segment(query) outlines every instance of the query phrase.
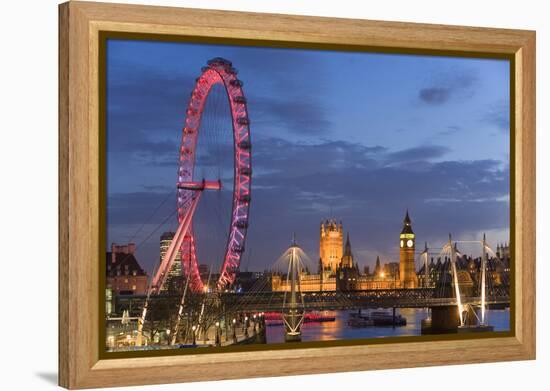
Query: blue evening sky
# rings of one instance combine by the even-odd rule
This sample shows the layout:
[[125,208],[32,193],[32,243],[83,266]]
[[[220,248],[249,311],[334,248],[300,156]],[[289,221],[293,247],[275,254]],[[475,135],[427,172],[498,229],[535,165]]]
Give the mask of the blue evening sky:
[[[252,270],[261,270],[270,266],[284,250],[294,232],[315,265],[318,258],[319,222],[329,216],[343,221],[345,231],[350,233],[355,260],[361,265],[373,265],[377,254],[385,262],[398,260],[397,240],[405,210],[409,209],[419,244],[427,241],[432,248],[440,247],[450,231],[458,239],[479,238],[480,232],[487,232],[490,244],[509,240],[509,63],[505,60],[423,56],[136,41],[109,40],[107,50],[107,113],[108,243],[134,241],[138,244],[138,259],[149,271],[158,258],[158,239],[163,230],[175,229],[175,218],[167,218],[174,207],[177,155],[188,97],[202,66],[213,57],[228,58],[239,71],[248,103],[253,145],[253,197],[247,251],[242,264]],[[206,250],[210,243],[224,237],[223,227],[217,235],[205,228],[199,242],[201,262],[219,265],[217,253]],[[216,207],[215,200],[203,206],[204,222],[213,217],[208,210]]]

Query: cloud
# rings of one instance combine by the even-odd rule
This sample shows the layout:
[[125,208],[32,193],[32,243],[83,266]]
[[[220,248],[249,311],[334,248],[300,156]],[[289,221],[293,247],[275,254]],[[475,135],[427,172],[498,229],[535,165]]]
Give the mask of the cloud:
[[249,101],[249,112],[254,113],[251,117],[252,123],[275,128],[282,128],[291,133],[310,136],[313,135],[324,135],[332,128],[332,124],[328,119],[326,115],[326,109],[314,98],[310,98],[306,95],[299,97],[290,95],[283,100],[283,99],[264,96],[256,98],[252,97]]
[[379,146],[366,146],[356,143],[351,143],[344,141],[327,141],[315,144],[294,142],[275,137],[256,140],[253,147],[254,155],[253,166],[271,173],[281,173],[293,177],[315,173],[324,173],[341,170],[350,167],[359,167],[370,166],[378,164],[375,156],[387,150]]
[[[381,254],[385,259],[398,260],[396,244],[405,209],[409,209],[418,238],[435,246],[441,243],[449,231],[458,236],[486,230],[506,230],[509,225],[509,173],[500,161],[490,160],[462,161],[444,161],[447,148],[435,145],[392,151],[385,148],[341,141],[326,141],[315,144],[299,143],[277,138],[259,140],[254,143],[254,172],[249,234],[247,241],[247,248],[251,269],[262,270],[272,264],[289,243],[292,233],[296,233],[301,244],[313,260],[318,257],[318,229],[320,221],[331,215],[343,221],[345,230],[350,232],[353,238],[354,252],[360,265],[371,264],[374,260],[360,254]],[[110,229],[114,232],[123,232],[121,227],[134,225],[145,221],[152,226],[160,224],[176,205],[170,199],[152,220],[145,220],[166,195],[159,191],[110,194],[108,201]],[[202,237],[196,240],[201,251],[201,259],[217,264],[213,243],[224,244],[224,218],[230,214],[230,193],[220,196],[210,194],[202,206],[203,223],[197,223],[197,229],[203,226]],[[142,246],[140,257],[155,260],[158,255],[158,238],[163,228],[147,240],[152,244]],[[207,236],[205,227],[215,227],[218,234]],[[175,216],[170,221],[175,224]]]
[[[179,71],[166,72],[159,68],[151,69],[139,63],[113,61],[108,69],[107,110],[107,147],[109,156],[120,156],[134,164],[145,166],[173,166],[178,158],[178,146],[190,92],[193,88],[196,76]],[[244,86],[253,127],[274,132],[307,136],[328,134],[332,126],[327,116],[327,111],[318,97],[322,95],[324,86],[316,81],[319,77],[305,80],[297,77],[295,72],[288,72],[299,65],[307,67],[312,73],[319,74],[323,72],[322,68],[298,51],[289,51],[288,55],[280,56],[276,50],[267,50],[260,59],[253,51],[247,52],[240,48],[239,66],[246,81],[246,73],[255,72],[255,87],[251,92]],[[209,110],[210,106],[215,99],[223,103],[225,99],[216,99],[224,94],[222,88],[214,87],[204,113],[202,129],[208,128],[208,123],[224,124],[231,128],[228,106]],[[204,163],[213,162],[219,151],[205,151]],[[230,58],[231,48],[224,48]],[[264,95],[262,91],[270,91],[270,95]]]
[[175,165],[178,158],[178,142],[184,122],[189,96],[194,84],[194,78],[188,75],[175,72],[169,75],[157,72],[151,72],[146,68],[137,66],[113,66],[108,69],[107,112],[107,149],[108,159],[118,158],[133,167]]
[[462,127],[454,125],[450,126],[447,126],[447,128],[438,132],[437,134],[440,136],[449,136],[454,135],[463,130]]
[[[315,135],[319,136],[328,134],[333,126],[327,114],[329,108],[324,105],[320,97],[328,93],[324,80],[328,78],[322,64],[312,60],[311,56],[297,50],[286,50],[283,56],[278,48],[262,52],[262,56],[255,55],[239,57],[243,72],[254,73],[255,85],[253,90],[245,89],[247,95],[248,107],[252,123],[256,128],[269,129],[287,132],[288,134],[307,136]],[[309,70],[306,78],[302,72],[296,72],[296,68]],[[269,90],[269,94],[264,93]]]
[[399,163],[407,163],[417,161],[430,160],[436,158],[440,158],[451,150],[447,147],[435,145],[425,145],[402,150],[388,154],[388,160],[392,162]]
[[[126,225],[130,224],[151,223],[157,223],[166,219],[168,215],[175,213],[176,207],[175,187],[173,193],[173,202],[166,201],[170,196],[170,189],[166,190],[157,188],[156,191],[150,190],[145,191],[112,193],[108,195],[107,204],[108,223],[113,225],[122,224]],[[155,218],[151,217],[153,211],[156,211]]]
[[293,49],[271,48],[264,47],[258,52],[258,48],[250,47],[229,47],[223,47],[225,58],[238,58],[238,62],[232,63],[246,80],[246,74],[253,72],[258,75],[261,80],[258,82],[268,83],[273,87],[288,90],[289,85],[295,86],[294,82],[301,80],[303,76],[296,72],[297,67],[308,69],[308,73],[313,74],[323,73],[322,64],[320,64],[305,51]]
[[[332,213],[344,221],[346,230],[351,230],[359,247],[363,246],[367,249],[372,245],[382,254],[390,257],[395,246],[393,232],[398,233],[404,211],[408,207],[420,223],[419,231],[426,240],[443,240],[447,232],[459,233],[506,227],[508,223],[508,202],[506,198],[509,187],[508,171],[501,168],[501,162],[492,160],[466,161],[432,161],[433,158],[441,158],[447,149],[440,147],[429,148],[425,151],[419,148],[391,153],[382,148],[373,149],[355,144],[337,143],[349,152],[342,157],[331,141],[321,145],[288,145],[283,140],[275,144],[272,140],[271,145],[285,146],[270,173],[254,178],[254,184],[271,185],[270,189],[254,191],[252,216],[258,216],[254,224],[272,226],[280,220],[304,236],[304,245],[315,255],[318,244],[316,228],[320,220]],[[422,156],[427,158],[411,165],[399,164]],[[292,157],[298,153],[303,164],[298,167]],[[344,159],[345,164],[330,164],[330,159]],[[325,149],[333,151],[325,156],[318,154]],[[286,239],[283,235],[274,241],[280,244]],[[321,161],[328,163],[321,170],[317,164]],[[258,153],[264,153],[261,144],[256,149]],[[423,166],[422,170],[417,170],[416,165]],[[269,209],[267,216],[263,208]],[[359,262],[373,261],[364,259]]]
[[[218,46],[221,56],[238,59],[239,78],[244,79],[252,123],[255,128],[252,140],[253,160],[252,197],[249,234],[244,257],[252,270],[261,270],[270,265],[286,249],[294,232],[312,259],[318,258],[319,222],[330,215],[343,221],[345,230],[351,232],[353,251],[361,265],[374,262],[371,257],[378,253],[386,260],[397,260],[397,243],[405,208],[409,208],[419,240],[439,244],[450,231],[455,235],[477,233],[484,230],[505,231],[509,224],[509,172],[499,161],[489,160],[464,161],[447,161],[449,149],[440,145],[414,146],[400,150],[339,140],[326,106],[328,70],[299,51],[289,51],[283,56],[275,49],[262,52]],[[138,259],[146,265],[158,260],[159,235],[165,230],[175,228],[175,175],[181,131],[189,96],[198,73],[185,73],[181,69],[190,69],[184,58],[200,58],[204,52],[193,52],[190,44],[180,62],[162,52],[152,68],[146,66],[141,53],[129,64],[120,64],[108,69],[108,159],[116,159],[114,181],[123,183],[112,187],[107,200],[109,241],[126,241],[141,227],[141,232],[135,240],[139,245]],[[220,258],[216,253],[225,243],[231,204],[230,194],[223,192],[203,194],[194,227],[198,233],[199,262],[219,265]],[[406,90],[427,106],[440,106],[471,95],[477,79],[475,73],[466,70],[445,75],[437,75],[414,91]],[[200,167],[215,167],[220,156],[231,155],[231,142],[224,151],[201,147]],[[483,120],[502,125],[501,112],[489,110]],[[130,187],[124,184],[126,171]],[[396,124],[400,130],[408,125]],[[459,131],[450,127],[442,131]]]
[[482,121],[495,127],[500,131],[504,133],[509,133],[510,129],[510,103],[506,100],[502,100],[488,107],[485,112],[482,116]]
[[442,105],[448,102],[452,99],[461,97],[470,96],[473,94],[472,88],[477,81],[477,76],[472,70],[453,70],[451,72],[434,76],[434,80],[427,86],[420,89],[418,93],[418,97],[420,101],[426,104],[435,106]]
[[419,98],[424,102],[428,104],[439,105],[444,103],[448,101],[452,91],[450,88],[431,87],[429,88],[424,88],[419,91]]
[[153,131],[170,127],[176,122],[179,128],[184,123],[185,115],[190,93],[194,86],[194,76],[183,74],[164,75],[145,71],[139,72],[135,71],[130,75],[121,75],[117,77],[112,74],[113,81],[108,81],[107,97],[108,103],[107,113],[109,124],[114,125],[126,124],[134,126],[138,129]]
[[[269,96],[247,93],[252,124],[263,130],[264,137],[253,138],[253,189],[246,257],[251,256],[250,268],[260,270],[270,265],[286,247],[294,230],[313,260],[318,256],[318,226],[320,221],[331,214],[343,220],[346,231],[351,231],[356,254],[379,254],[389,259],[395,258],[395,236],[399,232],[404,208],[410,208],[419,238],[436,242],[449,231],[455,233],[507,228],[508,202],[501,197],[508,195],[508,172],[500,169],[500,162],[489,161],[457,162],[443,161],[449,149],[438,145],[417,146],[397,151],[375,145],[365,145],[339,140],[326,140],[313,143],[290,141],[283,134],[329,137],[333,126],[326,116],[326,109],[315,96],[315,91],[322,91],[322,84],[311,88],[285,77],[284,67],[292,67],[289,61],[270,81],[267,77],[262,82],[275,92]],[[180,134],[185,115],[188,96],[184,91],[191,91],[195,78],[185,74],[165,74],[133,69],[125,77],[117,78],[108,91],[108,154],[110,158],[129,159],[133,168],[176,167]],[[145,224],[136,242],[142,242],[138,256],[147,266],[158,259],[158,238],[162,232],[175,226],[175,193],[152,217],[150,213],[164,201],[167,191],[152,179],[137,191],[110,193],[107,202],[110,241],[127,240],[127,233]],[[207,196],[199,213],[207,222],[195,225],[202,237],[197,239],[202,262],[217,264],[219,248],[208,243],[223,243],[224,221],[231,212],[225,213],[228,198]],[[457,78],[428,86],[419,92],[420,99],[427,104],[442,104],[468,93],[472,80]],[[220,156],[232,155],[229,142],[227,150],[202,149],[200,167],[215,167]],[[498,123],[497,109],[485,117]],[[360,264],[373,263],[372,259],[357,257]],[[215,222],[211,230],[205,229],[210,222]],[[282,137],[265,137],[280,132]]]

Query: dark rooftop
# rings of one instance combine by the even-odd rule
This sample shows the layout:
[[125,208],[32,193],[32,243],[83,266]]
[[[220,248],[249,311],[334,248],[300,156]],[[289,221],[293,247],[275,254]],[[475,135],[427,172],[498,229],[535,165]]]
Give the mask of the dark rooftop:
[[133,254],[123,253],[118,253],[106,252],[106,273],[108,277],[114,277],[118,275],[130,275],[145,276],[146,274]]

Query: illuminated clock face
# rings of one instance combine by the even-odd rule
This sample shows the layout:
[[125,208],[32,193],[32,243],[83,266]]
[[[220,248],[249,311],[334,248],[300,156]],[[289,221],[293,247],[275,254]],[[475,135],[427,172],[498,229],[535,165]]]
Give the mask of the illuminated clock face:
[[408,240],[407,243],[407,247],[409,247],[409,248],[413,246],[413,242],[412,240]]
[[400,242],[400,246],[403,247],[404,246],[404,242],[402,239]]

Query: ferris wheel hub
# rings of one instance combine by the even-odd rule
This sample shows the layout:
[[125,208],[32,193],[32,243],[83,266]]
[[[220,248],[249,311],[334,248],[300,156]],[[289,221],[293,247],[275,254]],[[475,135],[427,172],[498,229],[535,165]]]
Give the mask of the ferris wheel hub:
[[180,189],[200,191],[207,190],[221,190],[222,186],[221,180],[214,181],[210,180],[203,180],[201,181],[186,181],[177,183],[177,188]]

